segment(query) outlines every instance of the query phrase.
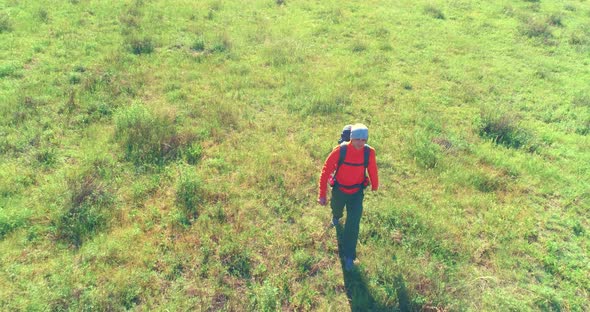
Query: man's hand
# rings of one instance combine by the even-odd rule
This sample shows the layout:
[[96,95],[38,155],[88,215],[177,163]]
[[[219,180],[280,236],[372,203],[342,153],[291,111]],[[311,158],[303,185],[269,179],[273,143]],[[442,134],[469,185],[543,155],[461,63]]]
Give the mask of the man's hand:
[[320,197],[322,198],[318,198],[318,203],[323,206],[325,206],[327,201],[326,202],[326,198],[324,197]]

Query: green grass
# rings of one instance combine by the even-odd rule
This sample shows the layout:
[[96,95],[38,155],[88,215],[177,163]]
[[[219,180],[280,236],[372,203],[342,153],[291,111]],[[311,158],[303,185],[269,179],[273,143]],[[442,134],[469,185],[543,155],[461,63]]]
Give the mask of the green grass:
[[[368,1],[132,1],[128,2],[67,1],[7,1],[0,4],[0,241],[0,310],[91,310],[366,311],[582,311],[590,309],[589,247],[590,167],[590,98],[587,90],[590,43],[589,4],[584,1],[485,1]],[[370,128],[369,144],[376,149],[382,189],[366,195],[358,251],[360,263],[356,271],[344,274],[338,254],[337,230],[329,227],[330,210],[315,204],[320,167],[339,137],[343,124],[362,122]]]

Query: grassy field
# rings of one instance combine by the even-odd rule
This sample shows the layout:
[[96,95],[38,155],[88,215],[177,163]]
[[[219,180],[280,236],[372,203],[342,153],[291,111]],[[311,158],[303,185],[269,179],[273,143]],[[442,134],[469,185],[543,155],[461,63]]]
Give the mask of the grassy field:
[[[590,311],[590,2],[583,0],[449,1],[427,0],[314,1],[310,0],[108,1],[83,0],[49,1],[0,1],[0,311],[102,311],[106,310],[211,311]],[[338,254],[338,229],[329,227],[330,209],[316,205],[318,173],[344,125],[361,121],[370,128],[369,144],[377,150],[381,189],[366,196],[358,250],[360,263],[355,271],[344,274]]]

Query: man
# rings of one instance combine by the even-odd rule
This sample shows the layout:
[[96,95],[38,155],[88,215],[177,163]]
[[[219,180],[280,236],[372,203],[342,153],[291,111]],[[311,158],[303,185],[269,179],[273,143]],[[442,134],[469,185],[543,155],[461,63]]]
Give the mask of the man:
[[[368,128],[362,124],[356,124],[351,127],[350,142],[342,144],[333,149],[324,164],[320,178],[318,203],[323,206],[327,204],[326,198],[328,179],[334,173],[331,202],[331,206],[333,218],[331,223],[335,226],[339,225],[339,220],[343,215],[343,210],[345,206],[347,216],[343,234],[343,250],[345,270],[350,271],[353,267],[353,262],[356,256],[356,247],[358,239],[360,222],[363,208],[364,189],[370,185],[372,190],[376,191],[379,185],[375,151],[372,147],[366,145],[368,138]],[[345,149],[344,157],[341,161],[341,149]],[[366,174],[368,170],[368,179]]]

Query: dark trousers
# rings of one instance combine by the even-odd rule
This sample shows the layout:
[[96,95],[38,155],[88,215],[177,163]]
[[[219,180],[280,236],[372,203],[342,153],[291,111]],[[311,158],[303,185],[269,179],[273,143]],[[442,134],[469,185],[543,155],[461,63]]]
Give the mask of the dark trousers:
[[333,217],[340,218],[343,216],[343,210],[345,206],[347,215],[343,233],[342,241],[343,255],[354,259],[356,258],[356,249],[359,233],[360,221],[362,216],[364,192],[362,189],[353,194],[347,194],[342,192],[338,187],[333,187],[332,192],[331,205]]

